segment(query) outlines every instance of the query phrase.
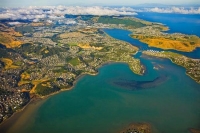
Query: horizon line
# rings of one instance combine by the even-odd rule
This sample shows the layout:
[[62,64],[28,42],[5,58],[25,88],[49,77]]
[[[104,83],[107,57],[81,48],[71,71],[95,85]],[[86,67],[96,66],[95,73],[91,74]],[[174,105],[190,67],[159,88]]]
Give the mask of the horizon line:
[[63,4],[47,5],[32,5],[16,6],[4,6],[0,4],[0,8],[20,8],[33,6],[37,7],[50,6],[99,6],[106,7],[104,6],[113,7],[125,7],[123,6],[128,7],[160,7],[175,6],[191,7],[192,6],[196,7],[200,7],[200,3],[190,3],[186,4],[188,3],[180,4],[170,4],[154,3],[149,3],[135,4],[129,5],[131,4],[115,4],[117,5],[110,4],[106,4],[98,3],[90,4],[79,3],[75,4]]

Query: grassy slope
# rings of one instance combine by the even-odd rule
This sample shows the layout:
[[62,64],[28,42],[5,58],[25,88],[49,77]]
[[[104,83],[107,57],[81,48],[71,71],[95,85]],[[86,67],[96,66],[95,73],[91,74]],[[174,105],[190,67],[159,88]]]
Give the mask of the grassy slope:
[[170,38],[163,36],[148,36],[138,35],[134,35],[131,37],[138,39],[142,42],[147,43],[149,46],[154,47],[160,48],[163,49],[174,49],[180,51],[189,52],[193,51],[196,47],[200,47],[200,38],[199,38],[196,36],[189,36],[183,37],[177,38],[179,37]]

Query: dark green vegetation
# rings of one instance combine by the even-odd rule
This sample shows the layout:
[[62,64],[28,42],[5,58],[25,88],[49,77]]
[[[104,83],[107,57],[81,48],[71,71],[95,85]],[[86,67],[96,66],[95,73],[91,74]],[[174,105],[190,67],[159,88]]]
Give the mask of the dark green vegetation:
[[4,68],[5,67],[5,63],[0,60],[0,69]]
[[[40,55],[45,58],[46,57],[54,55],[60,52],[66,52],[67,50],[66,46],[65,48],[55,47],[50,47],[43,45],[39,44],[35,44],[27,43],[25,44],[24,44],[20,47],[19,48],[15,48],[15,50],[19,52],[21,54],[27,58],[29,58],[31,54],[32,56],[39,55]],[[46,51],[48,52],[45,52]]]
[[10,56],[9,52],[14,52],[14,50],[13,49],[9,49],[5,47],[3,47],[1,48],[0,46],[0,58],[11,58],[11,54]]
[[126,26],[134,28],[139,28],[145,26],[146,26],[146,25],[140,22],[136,21],[132,20],[134,19],[125,18],[121,18],[106,16],[103,16],[99,17],[99,18],[97,22],[99,23],[108,24],[124,24]]
[[78,18],[85,21],[91,20],[94,16],[92,15],[73,15],[67,14],[66,13],[65,18],[77,19]]
[[74,58],[70,60],[69,61],[70,64],[74,66],[78,65],[80,62],[78,57],[77,57],[75,58]]
[[33,31],[33,27],[28,25],[23,26],[15,27],[15,30],[18,32],[23,33],[21,34],[28,33],[32,33]]
[[9,95],[13,93],[7,90],[1,89],[0,87],[0,94],[3,95]]
[[37,85],[36,90],[37,93],[42,96],[48,95],[55,92],[60,90],[60,88],[56,86],[53,82],[49,81],[45,81],[47,82],[43,82]]

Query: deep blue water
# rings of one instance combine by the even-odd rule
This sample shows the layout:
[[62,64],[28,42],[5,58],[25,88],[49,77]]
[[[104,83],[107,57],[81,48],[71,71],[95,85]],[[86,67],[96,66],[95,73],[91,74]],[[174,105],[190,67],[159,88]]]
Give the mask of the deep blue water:
[[170,30],[166,32],[170,33],[181,33],[193,35],[196,35],[200,37],[200,14],[178,14],[164,13],[160,13],[144,12],[140,12],[142,13],[138,13],[138,15],[136,17],[141,19],[153,22],[158,22],[167,25],[170,29]]

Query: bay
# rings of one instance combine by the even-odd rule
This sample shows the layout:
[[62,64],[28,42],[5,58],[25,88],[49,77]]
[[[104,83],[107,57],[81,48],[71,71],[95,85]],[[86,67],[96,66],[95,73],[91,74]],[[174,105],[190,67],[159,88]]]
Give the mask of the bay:
[[[118,132],[132,122],[147,122],[153,125],[154,129],[153,130],[158,133],[165,132],[178,133],[176,132],[187,133],[189,128],[199,128],[200,120],[200,108],[199,104],[200,100],[200,85],[184,74],[185,70],[179,66],[174,65],[168,60],[156,59],[149,57],[141,57],[141,59],[147,68],[147,73],[143,76],[139,76],[132,73],[127,64],[119,64],[119,63],[107,65],[99,69],[99,74],[96,76],[87,75],[80,79],[76,85],[72,90],[57,94],[45,100],[41,106],[35,108],[35,113],[33,113],[29,116],[26,116],[29,122],[25,121],[15,121],[21,123],[25,122],[22,127],[18,126],[9,131],[14,130],[23,133],[38,133],[47,132],[51,133],[58,132],[66,132],[70,133],[77,132],[89,133],[87,132],[98,133],[113,133]],[[164,83],[156,85],[156,84],[151,88],[140,89],[132,91],[125,86],[119,86],[113,82],[117,82],[126,80],[147,81],[152,80],[161,75],[164,75],[168,77]],[[161,65],[158,70],[153,69],[153,66]]]
[[[185,75],[185,69],[172,63],[167,59],[154,58],[143,55],[139,52],[135,57],[140,59],[147,69],[143,76],[135,75],[129,68],[127,64],[117,63],[106,65],[99,69],[99,74],[95,76],[87,75],[78,80],[78,82],[72,90],[59,93],[41,101],[38,105],[32,106],[27,106],[27,110],[32,110],[29,116],[26,112],[21,115],[21,117],[12,122],[16,123],[7,130],[7,133],[17,132],[24,133],[42,133],[46,132],[51,133],[59,132],[68,133],[80,132],[85,133],[114,133],[118,132],[133,122],[146,122],[151,124],[155,133],[188,133],[188,128],[200,128],[200,85],[198,84],[189,77]],[[110,36],[130,43],[137,46],[142,50],[149,49],[147,45],[140,42],[129,37],[130,32],[123,30],[111,29],[109,30],[105,30]],[[140,86],[136,89],[131,89],[138,85]],[[159,78],[163,80],[156,81],[156,78]]]

